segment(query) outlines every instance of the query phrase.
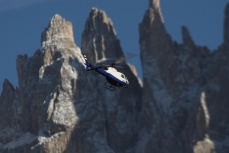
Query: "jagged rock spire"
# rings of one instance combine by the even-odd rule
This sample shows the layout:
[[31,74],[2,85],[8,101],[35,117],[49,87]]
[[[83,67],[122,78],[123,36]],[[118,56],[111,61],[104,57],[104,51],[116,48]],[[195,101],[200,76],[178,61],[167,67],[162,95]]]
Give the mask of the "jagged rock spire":
[[5,79],[3,83],[3,89],[1,94],[0,92],[0,104],[4,103],[4,101],[8,101],[10,99],[12,100],[14,98],[15,92],[14,94],[15,90],[13,86],[9,81],[8,79]]
[[116,36],[116,32],[114,28],[113,24],[110,18],[108,18],[105,12],[105,11],[97,9],[98,8],[92,8],[89,14],[89,16],[86,22],[85,29],[90,30],[97,33],[104,33],[102,34],[108,33],[112,36]]
[[103,58],[118,58],[122,56],[123,56],[123,54],[122,49],[121,49],[119,40],[116,37],[116,32],[114,28],[113,24],[110,18],[108,18],[105,12],[96,8],[92,8],[89,14],[89,16],[85,24],[85,28],[82,34],[82,52],[86,54],[88,58],[91,63],[95,63],[99,60]]
[[10,83],[8,79],[5,79],[3,83],[3,89],[10,89],[14,90],[14,88],[12,84]]
[[224,25],[224,42],[229,43],[229,3],[227,3],[225,10]]
[[54,61],[60,57],[60,54],[64,54],[69,53],[74,50],[74,51],[78,52],[76,44],[74,42],[73,30],[71,22],[67,21],[59,15],[57,14],[52,17],[48,26],[42,33],[41,36],[41,40],[42,48],[44,52],[44,63],[47,64],[54,60]]
[[[57,14],[53,16],[50,22],[48,27],[42,32],[41,37],[41,42],[42,48],[44,48],[51,45],[55,45],[57,47],[71,47],[75,46],[74,44],[74,40],[72,26],[71,22],[69,22],[62,18],[60,15]],[[67,43],[64,42],[68,41],[67,42]],[[71,42],[73,43],[68,43]]]
[[167,33],[165,28],[164,25],[163,17],[160,9],[159,0],[149,0],[149,7],[146,12],[142,21],[139,26],[139,33],[140,37],[139,41],[141,49],[141,54],[146,56],[146,58],[152,55],[153,56],[161,54],[165,54],[169,55],[171,52],[170,47],[172,44],[171,38]]
[[194,43],[191,37],[188,29],[184,26],[183,25],[181,31],[182,29],[182,35],[183,43],[186,45],[193,45]]
[[157,20],[159,20],[163,23],[164,22],[160,7],[160,0],[149,0],[149,9],[150,9],[152,13],[151,12],[152,16],[153,17]]
[[159,10],[160,8],[160,0],[149,0],[149,7],[155,9],[155,10]]

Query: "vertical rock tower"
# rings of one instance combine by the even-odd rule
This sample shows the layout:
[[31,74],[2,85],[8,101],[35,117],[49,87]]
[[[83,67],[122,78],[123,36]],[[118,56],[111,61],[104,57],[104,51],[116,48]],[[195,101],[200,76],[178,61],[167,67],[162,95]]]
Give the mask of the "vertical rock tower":
[[86,21],[85,28],[82,34],[82,52],[84,52],[87,56],[90,61],[94,64],[100,60],[104,58],[115,58],[117,59],[123,56],[124,56],[122,50],[120,46],[120,42],[116,37],[116,32],[114,28],[113,24],[110,18],[108,18],[105,12],[96,8],[92,8],[92,10],[90,11],[88,19]]
[[228,80],[227,76],[228,56],[228,27],[228,5],[226,6],[224,24],[224,41],[216,51],[211,52],[205,47],[197,46],[192,39],[187,28],[184,25],[181,30],[182,32],[183,44],[178,44],[177,42],[173,42],[165,30],[159,4],[159,0],[149,0],[149,8],[146,12],[142,21],[139,27],[141,56],[143,72],[143,79],[144,85],[143,90],[142,107],[139,138],[139,142],[136,148],[136,152],[149,152],[153,150],[157,152],[193,152],[197,153],[201,151],[208,152],[216,151],[217,152],[225,152],[228,148],[227,142],[228,138],[227,125],[228,121],[227,116],[228,112],[224,109],[227,105],[228,97],[226,93]]

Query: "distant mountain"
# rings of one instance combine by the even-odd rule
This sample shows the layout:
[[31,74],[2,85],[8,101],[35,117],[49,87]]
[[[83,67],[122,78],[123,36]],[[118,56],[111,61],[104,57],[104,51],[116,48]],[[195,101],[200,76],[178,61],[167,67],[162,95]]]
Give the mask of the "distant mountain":
[[29,152],[40,153],[74,153],[149,153],[153,152],[160,153],[226,153],[229,149],[229,95],[229,68],[229,52],[229,2],[225,9],[224,32],[224,41],[216,51],[211,51],[206,47],[197,46],[191,37],[186,27],[181,28],[183,40],[182,44],[173,41],[165,29],[162,15],[160,9],[159,0],[149,0],[149,6],[139,26],[139,37],[143,75],[143,87],[133,65],[124,62],[125,69],[121,70],[129,79],[130,85],[127,89],[120,88],[112,92],[104,89],[105,78],[92,71],[86,72],[82,53],[86,54],[90,62],[97,64],[104,58],[111,58],[118,59],[124,55],[111,20],[107,17],[105,12],[96,8],[92,8],[86,21],[84,30],[82,34],[82,44],[80,49],[74,42],[72,24],[57,14],[53,16],[48,26],[41,34],[41,50],[37,50],[31,58],[26,55],[18,55],[17,62],[18,82],[19,86],[15,89],[9,81],[5,80],[3,84],[3,90],[0,97],[0,152],[5,152],[25,153]]

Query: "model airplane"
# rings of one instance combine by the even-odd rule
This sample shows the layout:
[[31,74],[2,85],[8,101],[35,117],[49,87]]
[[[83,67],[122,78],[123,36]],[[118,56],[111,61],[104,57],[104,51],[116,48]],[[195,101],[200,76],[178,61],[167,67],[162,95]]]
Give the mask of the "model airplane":
[[[113,63],[110,65],[103,65],[102,67],[98,67],[93,65],[88,62],[86,55],[83,55],[85,60],[86,70],[87,71],[94,70],[100,74],[104,76],[105,76],[107,81],[106,83],[105,81],[104,87],[109,90],[114,91],[115,89],[115,87],[122,87],[127,88],[129,86],[129,82],[126,76],[122,73],[119,72],[114,68],[117,67],[115,63]],[[107,86],[107,82],[110,84],[110,85]]]

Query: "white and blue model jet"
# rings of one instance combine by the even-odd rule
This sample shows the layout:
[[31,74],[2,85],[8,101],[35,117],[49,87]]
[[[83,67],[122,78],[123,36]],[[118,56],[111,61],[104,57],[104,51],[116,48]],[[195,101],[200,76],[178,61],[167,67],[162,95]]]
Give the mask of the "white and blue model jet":
[[[112,63],[111,65],[100,67],[95,66],[89,63],[87,59],[86,55],[83,55],[85,60],[86,70],[87,71],[94,70],[100,74],[104,76],[105,76],[107,81],[105,84],[104,85],[105,88],[110,90],[113,91],[115,90],[115,87],[122,87],[127,88],[129,86],[129,82],[126,76],[123,74],[119,72],[115,69],[115,63]],[[110,85],[107,86],[107,82],[109,83]]]

